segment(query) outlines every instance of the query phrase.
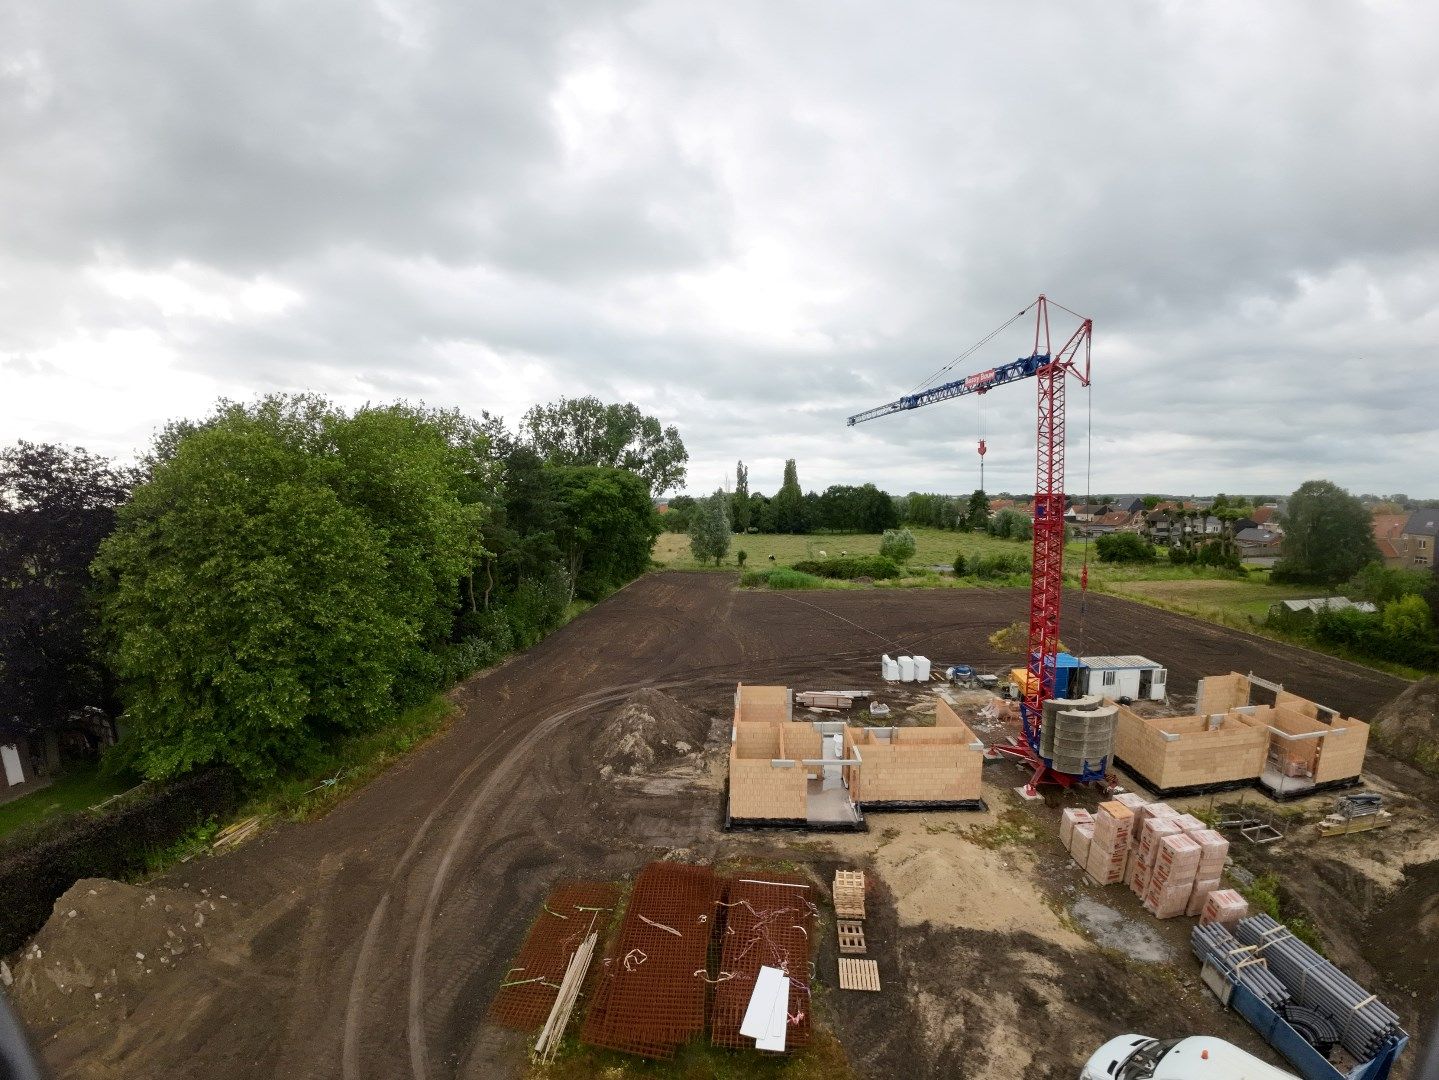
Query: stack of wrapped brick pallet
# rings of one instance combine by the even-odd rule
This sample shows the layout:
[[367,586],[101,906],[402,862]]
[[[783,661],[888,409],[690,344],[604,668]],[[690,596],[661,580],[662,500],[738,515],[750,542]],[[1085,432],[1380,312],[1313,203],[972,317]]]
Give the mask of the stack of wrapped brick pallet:
[[1201,853],[1195,881],[1185,914],[1191,917],[1200,915],[1210,894],[1219,888],[1229,848],[1229,841],[1215,830],[1202,829],[1186,833],[1200,845]]
[[1068,850],[1072,851],[1073,843],[1073,829],[1076,824],[1092,824],[1093,818],[1089,811],[1079,808],[1067,808],[1062,811],[1060,830],[1060,837],[1062,845]]
[[1184,914],[1193,888],[1202,852],[1200,844],[1194,840],[1191,834],[1177,832],[1159,839],[1144,898],[1144,905],[1156,918],[1165,919]]
[[1214,889],[1207,896],[1200,914],[1200,925],[1218,923],[1231,929],[1248,914],[1247,902],[1241,894],[1231,889]]
[[1093,833],[1085,864],[1089,876],[1101,886],[1117,883],[1124,879],[1132,832],[1133,812],[1121,802],[1114,800],[1101,803],[1093,820]]
[[1158,852],[1159,843],[1166,836],[1180,834],[1183,830],[1174,819],[1177,815],[1166,804],[1158,803],[1147,806],[1136,836],[1135,850],[1130,861],[1130,868],[1127,881],[1132,891],[1143,900],[1147,892]]
[[1061,823],[1061,837],[1068,830],[1068,840],[1066,845],[1073,859],[1082,867],[1086,866],[1094,830],[1093,818],[1086,810],[1066,811]]

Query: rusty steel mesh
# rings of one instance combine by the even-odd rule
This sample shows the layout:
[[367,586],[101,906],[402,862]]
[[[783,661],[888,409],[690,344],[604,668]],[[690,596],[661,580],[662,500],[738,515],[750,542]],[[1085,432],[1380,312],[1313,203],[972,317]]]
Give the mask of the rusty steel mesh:
[[493,1023],[522,1030],[538,1028],[544,1024],[555,1002],[570,959],[592,930],[602,933],[619,898],[619,887],[611,883],[589,882],[560,883],[552,888],[490,1007],[489,1018]]
[[790,979],[786,1048],[806,1046],[811,1034],[810,1014],[811,952],[817,909],[813,900],[813,889],[800,879],[766,874],[752,879],[741,876],[726,882],[724,893],[717,905],[721,918],[721,946],[711,1019],[711,1039],[715,1045],[740,1049],[755,1045],[738,1031],[762,966],[781,968]]
[[711,867],[666,862],[650,863],[638,876],[627,910],[602,964],[603,971],[582,1030],[582,1040],[587,1044],[657,1059],[671,1059],[679,1046],[704,1033],[708,984],[707,960],[720,888]]

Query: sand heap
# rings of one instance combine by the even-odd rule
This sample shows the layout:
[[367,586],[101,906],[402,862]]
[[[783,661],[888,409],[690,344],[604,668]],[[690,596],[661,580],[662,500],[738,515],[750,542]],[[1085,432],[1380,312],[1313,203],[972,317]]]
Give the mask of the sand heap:
[[156,976],[206,949],[217,927],[227,921],[229,901],[205,892],[127,885],[109,879],[81,879],[57,900],[52,917],[20,955],[10,976],[13,983],[8,992],[32,1027],[62,1026],[76,1020],[106,1016],[118,1019],[128,1014]]
[[1416,765],[1428,772],[1439,775],[1439,678],[1431,677],[1412,684],[1373,718],[1371,730],[1376,743],[1391,755]]
[[639,775],[665,766],[702,750],[707,739],[711,724],[709,717],[660,691],[645,689],[632,694],[611,713],[600,730],[596,744],[603,773]]

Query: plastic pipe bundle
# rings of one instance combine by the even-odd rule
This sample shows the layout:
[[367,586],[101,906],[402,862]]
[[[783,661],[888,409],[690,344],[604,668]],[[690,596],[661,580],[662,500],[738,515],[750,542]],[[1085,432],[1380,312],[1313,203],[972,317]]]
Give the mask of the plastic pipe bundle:
[[1389,1038],[1403,1034],[1397,1015],[1339,969],[1297,938],[1285,927],[1269,916],[1261,914],[1244,919],[1235,927],[1239,941],[1254,945],[1300,1003],[1327,1015],[1339,1026],[1339,1043],[1358,1060],[1366,1061],[1376,1056]]
[[1197,957],[1223,974],[1230,982],[1242,985],[1272,1009],[1278,1010],[1290,1001],[1291,996],[1284,984],[1258,955],[1256,947],[1243,944],[1220,923],[1196,925],[1191,934],[1191,946]]

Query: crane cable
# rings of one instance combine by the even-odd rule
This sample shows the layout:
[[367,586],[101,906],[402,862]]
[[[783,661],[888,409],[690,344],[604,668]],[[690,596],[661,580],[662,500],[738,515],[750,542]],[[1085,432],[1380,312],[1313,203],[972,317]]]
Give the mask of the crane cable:
[[1036,300],[971,346],[958,356],[911,389],[909,393],[913,394],[931,385],[943,375],[987,344],[994,338],[1034,309],[1039,300]]
[[[1081,655],[1084,651],[1085,637],[1085,618],[1087,603],[1087,591],[1088,575],[1087,570],[1090,530],[1086,528],[1084,537],[1081,578],[1081,600],[1078,641]],[[1092,438],[1092,384],[1087,384],[1085,387],[1087,412],[1085,509],[1087,513],[1091,500]]]

